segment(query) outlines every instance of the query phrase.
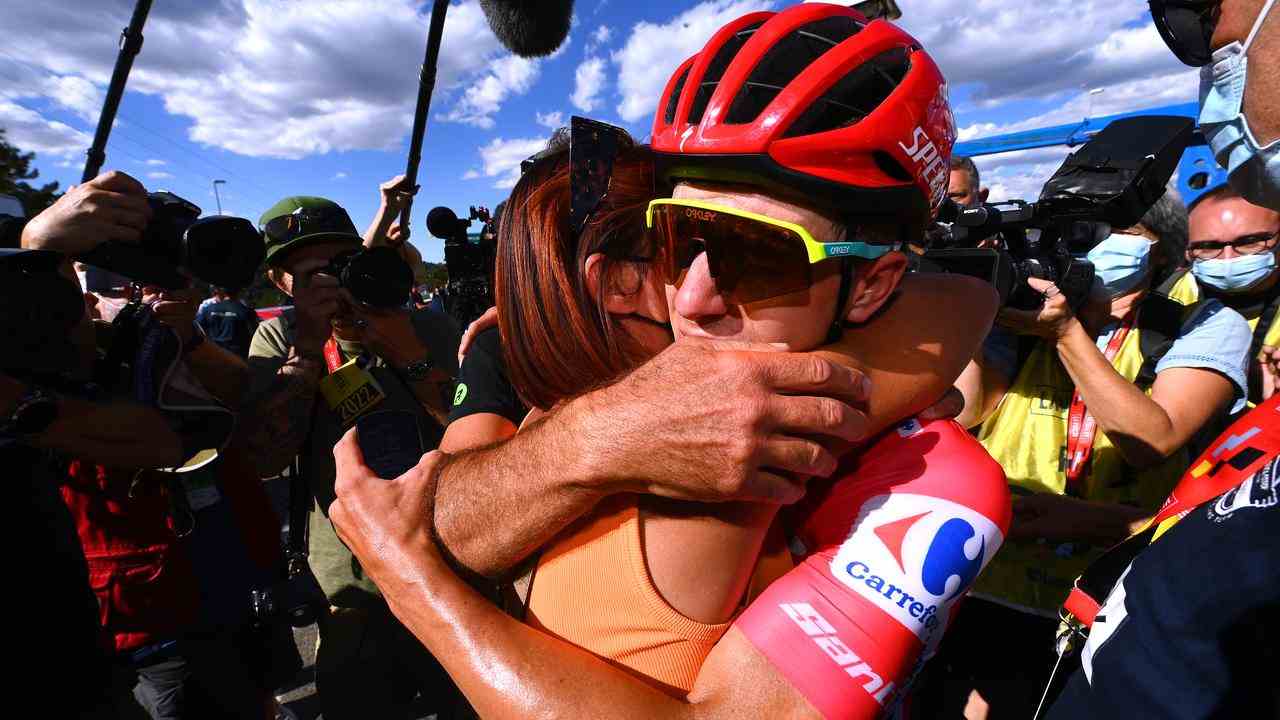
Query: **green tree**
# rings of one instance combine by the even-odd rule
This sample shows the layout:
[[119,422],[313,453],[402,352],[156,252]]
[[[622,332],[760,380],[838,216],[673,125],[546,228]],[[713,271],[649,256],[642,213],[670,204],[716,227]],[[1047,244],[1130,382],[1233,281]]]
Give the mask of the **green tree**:
[[40,173],[31,166],[35,158],[35,152],[24,152],[7,141],[5,128],[0,128],[0,194],[14,196],[22,203],[29,217],[44,210],[61,196],[57,182],[34,186],[25,181],[38,179]]

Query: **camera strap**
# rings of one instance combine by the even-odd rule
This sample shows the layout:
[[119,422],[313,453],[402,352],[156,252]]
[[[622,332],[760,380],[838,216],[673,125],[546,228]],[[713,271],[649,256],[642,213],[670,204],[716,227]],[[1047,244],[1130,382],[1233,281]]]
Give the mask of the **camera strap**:
[[[1080,393],[1077,388],[1073,393],[1068,415],[1066,458],[1066,489],[1068,494],[1080,496],[1080,485],[1087,472],[1088,462],[1091,457],[1097,430],[1096,420],[1088,410]],[[1112,364],[1120,349],[1133,327],[1135,320],[1135,314],[1132,310],[1124,318],[1108,342],[1104,352],[1108,364]]]

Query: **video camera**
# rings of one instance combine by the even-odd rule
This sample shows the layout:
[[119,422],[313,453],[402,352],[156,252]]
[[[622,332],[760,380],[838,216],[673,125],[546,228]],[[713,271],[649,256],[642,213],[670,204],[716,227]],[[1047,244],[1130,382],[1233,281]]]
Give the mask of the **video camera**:
[[[114,272],[130,280],[167,289],[187,287],[192,279],[227,289],[242,289],[252,283],[265,255],[265,248],[259,233],[249,220],[222,215],[200,218],[201,208],[175,194],[161,191],[147,194],[153,215],[138,245],[113,241],[104,243],[77,259],[92,267]],[[100,290],[95,281],[91,272],[89,290]]]
[[[1043,187],[1038,201],[1013,200],[964,209],[949,201],[938,215],[940,226],[930,235],[944,247],[925,252],[919,269],[966,274],[988,281],[998,290],[1002,303],[1017,309],[1035,309],[1044,299],[1026,283],[1032,276],[1055,283],[1074,310],[1086,301],[1094,281],[1094,267],[1083,256],[1111,233],[1112,228],[1122,229],[1136,225],[1163,193],[1194,130],[1192,119],[1179,116],[1140,116],[1116,120],[1070,155]],[[999,233],[1006,249],[979,249],[972,245]]]
[[[468,218],[463,221],[448,207],[436,207],[429,212],[427,219],[428,232],[445,241],[445,258],[449,280],[446,293],[446,308],[461,328],[465,327],[493,305],[492,279],[496,258],[497,220],[483,207],[471,207]],[[472,242],[467,232],[474,220],[485,224],[478,243]]]

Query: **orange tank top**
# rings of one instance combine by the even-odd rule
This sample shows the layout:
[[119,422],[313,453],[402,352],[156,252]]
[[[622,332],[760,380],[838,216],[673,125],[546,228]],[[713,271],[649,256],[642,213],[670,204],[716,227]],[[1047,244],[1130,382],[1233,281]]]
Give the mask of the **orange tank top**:
[[[690,691],[704,660],[732,623],[706,624],[690,619],[671,607],[657,591],[649,574],[643,548],[637,496],[619,495],[602,501],[592,513],[567,530],[541,556],[532,580],[527,623],[587,650],[672,695],[683,698]],[[794,566],[783,542],[770,542],[782,533],[770,533],[752,579],[749,593],[752,597],[772,581]]]

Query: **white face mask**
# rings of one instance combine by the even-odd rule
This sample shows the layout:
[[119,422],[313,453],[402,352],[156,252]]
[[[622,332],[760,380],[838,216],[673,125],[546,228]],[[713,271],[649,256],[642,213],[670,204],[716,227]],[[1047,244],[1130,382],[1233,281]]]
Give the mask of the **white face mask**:
[[[1244,44],[1233,42],[1213,52],[1212,61],[1201,69],[1200,106],[1199,125],[1219,164],[1228,170],[1230,185],[1253,204],[1280,210],[1280,140],[1265,147],[1259,145],[1242,110],[1248,66],[1247,52],[1276,0],[1267,0]],[[1271,72],[1263,65],[1260,70]]]
[[1150,265],[1150,254],[1151,244],[1146,237],[1114,233],[1090,250],[1086,257],[1095,267],[1096,276],[1112,298],[1123,295],[1138,286],[1147,276]]

